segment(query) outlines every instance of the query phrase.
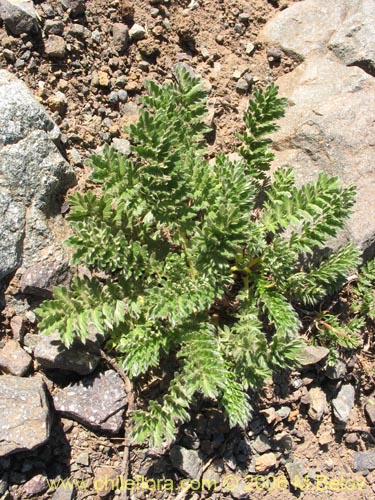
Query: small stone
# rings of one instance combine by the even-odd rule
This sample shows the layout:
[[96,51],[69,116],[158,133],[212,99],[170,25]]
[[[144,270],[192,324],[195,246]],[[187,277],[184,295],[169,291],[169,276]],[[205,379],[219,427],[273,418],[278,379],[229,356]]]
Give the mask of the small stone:
[[133,2],[129,0],[120,0],[119,9],[121,16],[125,19],[129,21],[133,21],[134,17],[135,11],[133,4]]
[[112,467],[108,466],[102,466],[96,469],[95,468],[94,479],[94,484],[103,485],[103,487],[97,490],[96,494],[101,497],[106,497],[112,490],[112,482],[115,483],[118,478],[118,474],[116,470]]
[[52,500],[72,500],[75,496],[75,490],[74,485],[70,484],[70,485],[65,484],[61,484],[58,488],[54,493],[52,497]]
[[125,24],[121,23],[114,23],[112,27],[113,47],[119,54],[123,54],[127,49],[129,45],[129,29]]
[[353,469],[355,472],[360,471],[370,471],[375,469],[375,450],[370,450],[372,451],[360,452],[355,452],[354,455],[354,464]]
[[245,51],[247,55],[252,56],[255,51],[255,47],[256,48],[254,44],[252,43],[248,43],[246,46]]
[[92,40],[96,43],[99,44],[101,43],[101,34],[99,30],[94,30],[91,35]]
[[345,376],[347,372],[347,367],[345,362],[341,360],[338,360],[333,366],[331,365],[327,366],[326,371],[326,376],[332,380],[336,380],[343,379]]
[[41,495],[46,491],[48,490],[48,485],[46,477],[40,474],[36,475],[38,476],[35,476],[23,485],[23,490],[27,496]]
[[143,61],[143,60],[138,63],[138,68],[142,70],[144,72],[148,72],[150,67],[150,65],[147,61]]
[[269,440],[264,434],[260,434],[260,436],[259,434],[253,443],[252,442],[252,447],[256,453],[261,454],[266,452],[270,450],[271,449],[271,445]]
[[80,39],[87,39],[91,38],[91,31],[87,28],[81,24],[72,24],[69,28],[66,33],[69,36]]
[[8,481],[6,479],[2,478],[0,478],[0,496],[5,495],[8,489]]
[[309,393],[310,404],[308,414],[311,419],[315,421],[320,421],[322,418],[324,413],[327,409],[327,399],[325,394],[320,387],[315,387],[310,389]]
[[60,36],[54,35],[50,35],[45,43],[45,52],[49,57],[54,58],[64,58],[66,54],[66,44],[64,39]]
[[[245,500],[249,498],[249,492],[248,483],[238,474],[237,474],[229,476],[231,477],[231,481],[233,481],[233,487],[230,489],[230,493],[233,499],[238,500]],[[217,484],[220,484],[220,480],[219,480]],[[224,482],[225,480],[225,475],[224,477]]]
[[72,19],[82,16],[85,14],[85,8],[84,1],[82,0],[60,0],[60,2],[64,9],[69,11],[69,14]]
[[345,439],[346,444],[350,445],[354,445],[358,443],[359,439],[358,435],[355,433],[348,433]]
[[6,373],[17,376],[22,376],[27,374],[31,367],[32,363],[32,359],[30,355],[20,347],[19,343],[15,340],[11,339],[6,342],[4,347],[0,351],[0,370]]
[[236,90],[240,93],[247,93],[249,89],[249,85],[245,78],[240,78],[237,83],[236,86]]
[[81,156],[78,151],[74,148],[72,148],[69,152],[71,160],[72,160],[73,164],[77,166],[81,166],[83,165],[83,161]]
[[150,13],[151,17],[156,18],[159,14],[160,12],[158,8],[151,8]]
[[112,141],[112,145],[114,149],[115,149],[120,153],[126,156],[129,156],[131,152],[131,148],[130,143],[128,140],[119,138],[114,138]]
[[50,96],[47,100],[47,102],[50,107],[52,111],[56,111],[57,112],[62,116],[66,113],[68,102],[65,94],[59,91],[56,92],[56,93]]
[[318,441],[320,446],[325,446],[332,442],[333,438],[331,433],[327,431],[327,432],[322,433],[319,437]]
[[373,395],[369,397],[365,406],[365,413],[372,425],[375,425],[375,395]]
[[277,459],[275,454],[271,452],[263,454],[256,458],[255,463],[255,468],[256,472],[266,472],[277,465]]
[[[20,284],[21,292],[28,295],[32,295],[40,297],[49,298],[52,296],[52,288],[65,282],[68,276],[68,262],[63,260],[46,260],[48,261],[39,262],[29,268],[23,273]],[[54,95],[49,98],[48,101],[54,111],[64,112],[67,102],[66,96],[58,90]]]
[[215,40],[219,45],[223,45],[224,44],[224,40],[225,40],[223,35],[222,34],[218,34],[215,38]]
[[113,91],[109,94],[108,99],[108,101],[112,104],[117,104],[119,100],[119,97],[118,92],[114,91]]
[[342,386],[336,398],[332,400],[332,404],[334,415],[336,422],[339,426],[345,426],[349,419],[352,408],[354,404],[355,394],[355,389],[351,384],[347,384]]
[[327,471],[332,471],[334,468],[334,461],[330,458],[325,461],[325,466]]
[[196,450],[191,450],[184,448],[180,446],[173,446],[170,451],[170,457],[172,465],[187,477],[193,479],[198,477],[202,464],[202,460],[199,454]]
[[289,479],[290,484],[296,489],[300,489],[301,485],[304,485],[304,480],[306,472],[305,467],[305,461],[297,458],[291,462],[287,462],[285,465],[286,469]]
[[280,62],[282,58],[283,54],[281,50],[278,48],[274,47],[267,50],[267,56],[269,61]]
[[13,316],[10,321],[10,325],[12,332],[13,338],[18,341],[22,341],[25,331],[25,323],[24,319],[20,316]]
[[62,21],[58,20],[53,20],[47,19],[44,26],[44,31],[46,35],[62,35],[64,30],[64,24]]
[[15,53],[11,50],[9,49],[3,49],[2,53],[5,58],[9,63],[13,63],[16,61],[16,57]]
[[129,31],[129,35],[131,39],[136,41],[138,40],[142,40],[146,35],[146,31],[144,27],[138,24],[134,24],[130,30]]
[[201,47],[200,49],[200,53],[203,59],[204,60],[205,60],[209,59],[210,55],[210,53],[206,47]]
[[241,13],[240,13],[238,17],[239,17],[239,21],[246,25],[248,24],[250,19],[250,15],[248,13],[244,12],[243,12]]
[[103,71],[98,71],[97,76],[98,74],[98,85],[102,87],[108,87],[110,83],[109,77],[107,72]]
[[290,414],[291,410],[290,407],[286,406],[282,406],[284,407],[280,407],[276,412],[276,415],[282,419],[283,420],[288,418]]
[[40,339],[34,350],[34,355],[39,364],[46,369],[60,369],[66,371],[72,371],[81,375],[86,375],[92,372],[96,367],[99,362],[100,357],[94,353],[88,352],[86,346],[77,340],[68,348],[61,342],[59,334],[55,333]]
[[300,360],[300,366],[305,367],[312,365],[314,365],[320,362],[328,356],[329,351],[330,350],[322,346],[307,346],[302,349]]
[[121,90],[118,91],[118,97],[120,102],[122,103],[126,103],[128,99],[128,94],[126,90],[121,89]]
[[80,465],[85,466],[89,466],[90,462],[90,460],[88,452],[82,452],[75,458],[75,462]]

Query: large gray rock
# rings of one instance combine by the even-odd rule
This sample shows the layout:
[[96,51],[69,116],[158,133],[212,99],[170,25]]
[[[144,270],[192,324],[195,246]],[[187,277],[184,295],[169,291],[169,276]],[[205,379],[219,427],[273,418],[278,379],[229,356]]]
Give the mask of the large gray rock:
[[31,450],[40,445],[46,442],[49,437],[51,421],[45,385],[42,379],[37,377],[29,378],[22,378],[9,375],[2,375],[0,378],[0,457],[20,451]]
[[375,80],[357,67],[347,67],[336,61],[319,55],[310,58],[289,74],[279,79],[280,95],[288,97],[289,105],[285,117],[279,121],[280,129],[274,136],[276,155],[274,168],[283,165],[294,165],[298,183],[302,183],[316,178],[321,171],[333,176],[338,176],[344,186],[355,184],[357,191],[356,203],[345,233],[341,235],[341,243],[347,240],[353,240],[363,251],[371,249],[375,243],[375,151],[374,147],[375,125],[375,107],[368,104],[375,101]]
[[14,35],[18,35],[24,33],[36,32],[39,28],[38,21],[38,15],[34,7],[33,1],[29,0],[0,0],[0,15],[7,29]]
[[17,269],[22,261],[26,268],[38,259],[40,251],[53,242],[53,232],[52,228],[55,218],[49,216],[57,212],[56,197],[75,183],[74,174],[56,146],[60,134],[58,128],[22,82],[6,71],[0,69],[0,233],[2,237],[0,241],[0,279]]
[[109,370],[104,373],[91,375],[83,379],[78,384],[73,384],[65,388],[54,396],[54,405],[56,410],[64,416],[74,419],[90,428],[96,430],[109,432],[115,434],[119,432],[123,424],[123,418],[125,407],[127,403],[127,397],[123,382],[119,375],[113,370]]

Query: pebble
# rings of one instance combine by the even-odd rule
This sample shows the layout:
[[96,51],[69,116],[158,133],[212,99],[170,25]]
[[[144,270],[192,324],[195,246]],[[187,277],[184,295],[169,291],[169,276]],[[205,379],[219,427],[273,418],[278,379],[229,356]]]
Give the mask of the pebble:
[[88,452],[84,452],[83,450],[75,459],[75,462],[80,465],[87,466],[89,466],[90,462],[90,460]]
[[146,61],[140,61],[138,64],[138,68],[145,72],[148,72],[150,67],[150,64]]
[[271,452],[269,452],[261,455],[255,459],[255,468],[256,472],[266,472],[277,465],[277,459],[275,454]]
[[13,375],[18,376],[22,376],[27,374],[31,367],[32,363],[32,359],[30,355],[24,350],[21,347],[17,341],[10,338],[6,343],[4,347],[0,351],[0,370]]
[[240,22],[247,25],[248,24],[250,19],[250,15],[248,13],[244,12],[241,12],[238,17]]
[[102,87],[108,87],[110,83],[109,76],[107,72],[103,71],[98,71],[97,75],[98,77],[98,85]]
[[375,425],[375,395],[373,395],[369,397],[365,406],[365,413],[372,425]]
[[112,104],[117,104],[119,100],[119,97],[118,92],[114,91],[112,91],[108,96],[108,101]]
[[23,491],[25,492],[26,496],[30,496],[41,495],[48,489],[48,485],[46,477],[40,474],[38,474],[28,481],[23,485]]
[[334,380],[343,379],[346,375],[347,371],[347,367],[345,362],[341,360],[338,360],[335,365],[331,366],[331,365],[327,366],[326,371],[326,376],[332,380]]
[[252,43],[248,43],[246,46],[245,51],[247,55],[252,56],[255,51],[256,48],[254,44]]
[[78,151],[74,148],[73,148],[68,152],[70,153],[70,157],[75,166],[81,166],[83,165],[83,161],[81,156]]
[[348,433],[345,439],[346,444],[350,445],[354,445],[358,443],[359,439],[358,435],[355,433]]
[[282,419],[283,420],[289,417],[291,411],[290,407],[286,406],[282,406],[276,411],[276,415]]
[[64,115],[67,109],[68,102],[67,99],[66,95],[60,91],[57,91],[56,93],[50,96],[47,100],[47,102],[50,107],[52,111],[57,111],[60,115]]
[[53,20],[47,19],[44,26],[44,31],[46,35],[62,35],[64,30],[64,24],[62,21],[58,20]]
[[272,62],[272,61],[276,62],[280,62],[282,58],[283,54],[281,50],[278,48],[274,47],[267,50],[267,56],[269,61]]
[[92,40],[96,43],[99,44],[101,43],[101,34],[99,30],[94,30],[91,35]]
[[315,387],[310,389],[309,393],[310,403],[308,414],[311,419],[315,421],[320,421],[322,418],[324,413],[327,409],[327,399],[325,394],[320,387]]
[[0,478],[0,495],[5,495],[6,492],[8,488],[8,483],[6,479],[2,478]]
[[121,23],[114,23],[112,27],[113,47],[119,54],[123,54],[128,48],[129,44],[129,29],[125,24]]
[[332,400],[333,411],[336,422],[339,426],[345,426],[349,420],[350,414],[354,404],[355,394],[355,388],[349,384],[344,384],[341,388],[336,398]]
[[266,452],[270,450],[271,448],[271,444],[268,438],[264,434],[260,434],[260,436],[259,434],[253,443],[252,442],[252,447],[256,453],[261,454]]
[[332,442],[333,438],[331,432],[327,431],[320,434],[318,441],[320,446],[325,446]]
[[66,49],[67,51],[65,40],[60,36],[54,35],[50,35],[46,41],[45,44],[45,52],[49,57],[54,58],[64,58],[66,54]]
[[249,85],[246,79],[244,78],[240,78],[236,84],[236,90],[240,93],[247,93],[249,89]]
[[131,39],[136,41],[138,40],[142,40],[146,35],[146,31],[144,27],[138,24],[134,24],[130,30],[129,31],[129,35]]
[[118,97],[120,102],[122,103],[126,103],[128,99],[128,94],[126,90],[121,89],[121,90],[118,91]]

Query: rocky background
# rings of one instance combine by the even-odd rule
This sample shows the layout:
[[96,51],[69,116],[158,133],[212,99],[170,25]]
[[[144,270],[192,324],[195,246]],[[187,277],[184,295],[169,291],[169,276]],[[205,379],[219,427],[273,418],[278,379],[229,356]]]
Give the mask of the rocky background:
[[[92,491],[98,480],[115,479],[120,472],[123,453],[123,423],[128,400],[121,377],[101,359],[95,337],[85,347],[77,342],[68,352],[54,336],[42,338],[38,333],[34,309],[42,299],[50,297],[53,285],[70,283],[69,253],[62,243],[69,231],[63,217],[69,208],[65,196],[68,189],[83,189],[88,177],[87,157],[107,142],[126,154],[130,148],[123,127],[137,118],[137,99],[143,92],[144,79],[166,80],[175,62],[185,62],[204,78],[209,95],[210,155],[220,150],[234,151],[242,115],[254,86],[276,81],[290,105],[275,139],[276,164],[294,164],[300,183],[315,176],[322,170],[358,187],[356,210],[341,238],[354,240],[368,257],[374,256],[375,230],[375,44],[375,0],[234,1],[230,0],[148,0],[135,1],[69,0],[33,1],[0,0],[0,274],[0,500],[40,497],[44,499],[120,498],[120,487]],[[149,490],[146,484],[129,493],[129,498],[256,499],[297,498],[369,499],[375,496],[375,456],[373,428],[375,424],[374,361],[371,338],[361,353],[349,355],[334,367],[326,367],[327,348],[307,347],[304,366],[298,371],[269,383],[262,393],[254,395],[254,416],[246,432],[228,428],[220,413],[201,400],[195,407],[191,423],[184,426],[172,448],[151,449],[135,447],[131,450],[131,477],[168,478],[177,486],[182,479],[216,480],[216,487],[185,491]],[[158,379],[144,391],[158,392],[161,388]],[[72,484],[58,487],[59,478],[72,478]]]

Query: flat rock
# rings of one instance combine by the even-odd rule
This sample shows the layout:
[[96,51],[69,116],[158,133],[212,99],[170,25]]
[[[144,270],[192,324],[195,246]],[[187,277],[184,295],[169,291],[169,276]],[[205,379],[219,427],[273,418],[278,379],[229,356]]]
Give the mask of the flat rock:
[[360,452],[355,452],[354,455],[354,465],[353,470],[356,471],[370,471],[375,469],[375,450],[370,450],[372,451]]
[[271,444],[269,440],[266,435],[262,434],[259,434],[252,444],[252,448],[253,448],[255,452],[260,454],[269,451],[271,448]]
[[299,489],[304,484],[305,474],[306,474],[305,461],[301,459],[297,458],[292,461],[286,463],[285,466],[289,479],[290,483],[295,489]]
[[59,232],[63,226],[61,216],[51,217],[52,213],[57,213],[56,198],[75,183],[75,175],[56,146],[60,136],[59,129],[23,83],[6,71],[0,69],[0,233],[2,237],[0,241],[0,279],[16,270],[23,263],[27,268],[38,259],[41,251],[53,244],[55,231],[52,225],[59,219]]
[[6,342],[4,347],[0,351],[0,370],[6,373],[17,376],[23,376],[29,371],[32,364],[32,359],[30,355],[24,350],[22,348],[16,340],[11,339]]
[[354,405],[355,395],[355,388],[349,384],[344,384],[341,388],[337,396],[332,400],[332,404],[334,416],[336,421],[338,425],[342,426],[346,425],[349,419],[351,411]]
[[319,173],[323,172],[339,178],[343,186],[355,185],[357,194],[353,213],[336,243],[332,242],[332,246],[349,241],[355,242],[361,250],[372,253],[375,242],[375,206],[373,202],[375,195],[375,150],[373,146],[375,133],[375,106],[369,106],[369,102],[375,102],[375,82],[373,78],[357,67],[347,67],[337,61],[317,56],[307,60],[289,74],[280,78],[277,82],[281,96],[287,97],[289,104],[285,117],[279,120],[280,130],[273,136],[276,152],[273,168],[283,165],[292,165],[295,170],[298,185],[316,179]]
[[34,352],[34,357],[43,368],[48,369],[58,369],[68,371],[72,371],[81,375],[87,375],[94,371],[99,362],[100,356],[88,351],[87,347],[77,340],[68,348],[62,342],[58,334],[52,334],[41,338],[35,347]]
[[69,385],[54,396],[54,405],[56,410],[64,416],[77,421],[90,428],[115,434],[119,432],[123,424],[123,417],[127,401],[127,397],[122,379],[113,369],[106,372],[92,375],[84,378],[78,383]]
[[38,17],[37,13],[34,7],[33,1],[29,0],[0,0],[0,16],[8,30],[14,35],[18,35],[25,33],[37,32],[39,30]]
[[42,379],[38,377],[26,378],[17,377],[10,375],[0,375],[0,456],[2,456],[21,451],[31,450],[45,443],[49,439],[51,421],[51,417],[49,409],[45,385]]
[[170,458],[173,466],[186,476],[192,479],[199,477],[199,473],[202,465],[202,460],[198,451],[189,449],[179,446],[173,446],[170,451]]
[[20,284],[21,292],[28,295],[32,295],[40,297],[48,298],[52,297],[52,291],[54,286],[61,285],[67,280],[69,267],[66,260],[61,261],[52,259],[37,263],[25,270],[22,276]]
[[300,365],[303,367],[314,365],[320,362],[326,358],[330,350],[322,346],[305,346],[301,352],[300,361]]

